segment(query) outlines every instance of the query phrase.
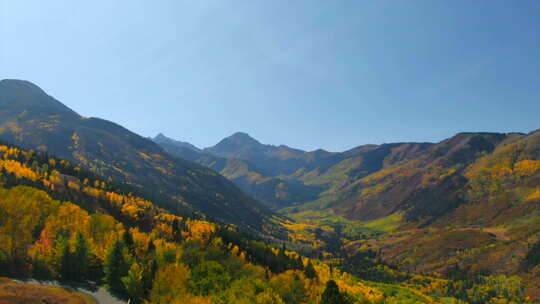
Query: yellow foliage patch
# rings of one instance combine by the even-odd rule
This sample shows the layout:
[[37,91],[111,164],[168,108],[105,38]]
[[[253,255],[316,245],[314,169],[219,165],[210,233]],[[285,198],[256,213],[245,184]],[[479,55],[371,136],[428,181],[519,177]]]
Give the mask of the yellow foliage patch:
[[540,189],[536,189],[536,190],[527,196],[525,200],[528,201],[536,200],[540,200]]
[[31,169],[17,161],[13,160],[0,160],[0,168],[4,168],[7,172],[15,174],[17,177],[22,178],[26,178],[35,181],[39,178],[38,174]]
[[529,176],[534,174],[540,170],[540,161],[536,160],[524,160],[517,162],[514,167],[514,171],[520,176]]
[[344,291],[351,294],[360,294],[364,295],[367,299],[372,301],[374,300],[378,300],[383,298],[383,293],[379,290],[373,287],[367,286],[363,282],[351,283],[344,280],[337,280],[336,282],[340,288],[340,290]]

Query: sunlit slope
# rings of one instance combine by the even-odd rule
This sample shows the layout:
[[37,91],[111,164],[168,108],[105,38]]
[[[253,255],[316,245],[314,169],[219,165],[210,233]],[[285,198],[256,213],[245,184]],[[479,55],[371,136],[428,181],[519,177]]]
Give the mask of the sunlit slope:
[[[362,280],[318,260],[304,257],[295,252],[254,239],[231,228],[203,220],[176,216],[154,205],[152,201],[134,194],[130,186],[114,184],[69,162],[34,151],[0,144],[0,251],[0,276],[11,276],[77,283],[92,281],[104,286],[113,294],[134,303],[285,303],[319,303],[328,280],[334,280],[343,295],[354,303],[442,303],[453,299],[444,294],[449,281],[423,276],[408,276],[399,281],[386,282]],[[50,302],[82,303],[77,295],[48,287],[31,288],[0,280],[0,299],[11,299],[25,288],[24,303],[46,299]],[[519,292],[512,290],[512,297],[523,297]]]

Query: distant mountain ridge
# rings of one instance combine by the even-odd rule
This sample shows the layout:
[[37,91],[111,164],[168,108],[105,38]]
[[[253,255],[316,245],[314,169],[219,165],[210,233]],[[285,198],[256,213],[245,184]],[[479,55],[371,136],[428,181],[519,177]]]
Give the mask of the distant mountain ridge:
[[[214,146],[203,149],[199,154],[189,149],[172,145],[167,142],[160,144],[164,149],[173,155],[204,165],[223,174],[256,198],[275,208],[287,206],[290,201],[305,201],[315,199],[322,188],[315,186],[308,186],[292,178],[285,178],[281,176],[293,174],[297,169],[315,165],[317,160],[335,154],[320,150],[309,152],[284,146],[265,145],[254,139],[246,133],[238,132],[220,141]],[[156,143],[164,142],[157,137],[153,139]]]
[[[308,152],[283,146],[264,145],[247,134],[239,132],[226,138],[213,147],[203,149],[201,154],[188,156],[168,150],[172,154],[192,160],[220,172],[246,191],[273,208],[282,209],[287,213],[311,210],[332,210],[351,219],[372,220],[387,216],[399,210],[407,211],[409,221],[434,216],[439,217],[454,209],[462,203],[461,193],[467,182],[459,173],[482,156],[490,153],[499,146],[527,135],[519,133],[464,132],[437,143],[396,143],[376,145],[363,145],[344,152],[329,152],[322,150]],[[426,188],[426,175],[433,174],[434,168],[447,168],[439,170],[449,170],[448,179]],[[435,194],[446,198],[435,205],[431,204],[430,200]],[[398,175],[394,176],[395,172],[402,172],[403,178]],[[383,191],[374,189],[387,189]]]
[[434,273],[452,277],[457,269],[468,276],[483,274],[520,276],[529,290],[537,289],[540,270],[539,262],[530,262],[532,256],[540,256],[540,240],[540,130],[526,133],[463,132],[437,143],[399,143],[376,145],[365,145],[340,153],[318,152],[306,152],[283,157],[271,153],[278,148],[238,147],[225,158],[202,153],[196,161],[219,171],[243,189],[301,224],[293,227],[304,237],[315,236],[321,227],[332,227],[352,240],[341,247],[351,255],[368,248],[380,253],[383,260],[406,272]]
[[97,173],[134,186],[151,194],[152,199],[172,212],[196,211],[220,221],[236,225],[250,231],[262,231],[263,226],[271,224],[270,219],[274,214],[261,204],[247,195],[222,176],[207,168],[188,161],[172,157],[157,144],[130,131],[112,122],[96,118],[87,118],[81,116],[47,94],[37,86],[27,81],[15,80],[1,80],[0,85],[0,139],[26,148],[37,149],[51,153],[80,165]]
[[203,151],[202,150],[191,144],[187,142],[179,141],[170,138],[161,133],[159,133],[156,137],[152,138],[153,141],[161,145],[169,145],[189,149],[199,153]]
[[[354,177],[373,172],[383,167],[383,158],[389,153],[389,159],[385,162],[392,163],[408,158],[408,153],[417,152],[431,144],[427,143],[417,143],[370,145],[365,145],[343,152],[330,152],[320,149],[309,152],[282,145],[278,146],[262,144],[246,133],[238,132],[220,141],[214,146],[204,149],[197,154],[185,149],[179,149],[168,144],[160,144],[163,148],[173,155],[199,163],[220,172],[246,191],[269,206],[275,208],[283,208],[295,203],[314,201],[327,190],[334,181],[325,181],[325,175],[329,176],[337,170],[350,170]],[[367,161],[360,161],[358,168],[348,168],[344,161],[355,163],[365,157]],[[404,146],[392,153],[390,147]],[[154,138],[155,142],[159,143],[160,139]]]
[[205,152],[211,154],[221,156],[229,156],[234,155],[248,149],[263,149],[265,148],[261,143],[250,136],[248,133],[238,132],[222,140],[217,144],[215,146],[204,149]]

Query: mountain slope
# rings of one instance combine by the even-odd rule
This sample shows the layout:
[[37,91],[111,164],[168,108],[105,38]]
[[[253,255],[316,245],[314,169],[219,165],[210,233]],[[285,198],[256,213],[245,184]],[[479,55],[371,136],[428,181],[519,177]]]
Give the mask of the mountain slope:
[[[334,201],[330,197],[334,196],[353,181],[358,179],[392,164],[414,157],[432,144],[425,143],[406,143],[375,145],[365,145],[340,153],[329,152],[322,150],[308,152],[283,146],[275,146],[262,144],[245,133],[235,133],[214,146],[203,150],[198,154],[184,148],[180,149],[165,143],[157,138],[153,139],[170,153],[179,157],[199,163],[219,172],[231,180],[238,186],[272,208],[281,208],[302,205],[309,202],[326,201]],[[170,139],[166,142],[174,141]]]
[[[416,192],[405,201],[410,208],[399,229],[371,243],[382,252],[384,259],[404,269],[433,273],[443,273],[450,277],[458,273],[462,276],[470,276],[480,273],[519,275],[527,282],[527,290],[537,289],[540,267],[539,260],[531,257],[538,256],[540,247],[532,245],[540,243],[540,130],[526,134],[486,134],[478,135],[464,134],[443,143],[443,147],[454,142],[467,143],[456,149],[450,149],[437,159],[431,159],[431,163],[439,165],[442,171],[434,171],[434,167],[424,167],[424,173],[414,173],[422,176],[423,184],[418,184]],[[428,172],[447,172],[449,167],[453,172],[442,178]],[[460,153],[458,158],[450,157],[459,151],[468,153]],[[468,158],[476,153],[476,159]],[[459,164],[451,160],[462,160]],[[463,161],[462,156],[471,161]],[[476,150],[485,152],[470,153]],[[478,140],[479,135],[485,140]]]
[[[417,219],[422,216],[436,216],[460,203],[456,193],[466,184],[460,175],[461,171],[483,153],[490,153],[497,144],[505,138],[504,134],[463,133],[431,146],[414,158],[396,165],[391,165],[370,175],[354,181],[340,191],[342,198],[332,204],[339,213],[347,214],[352,218],[364,220],[371,220],[389,215],[401,209],[407,210],[409,219]],[[431,204],[433,197],[440,197],[446,201],[439,200],[438,204]]]
[[[164,136],[156,136],[153,140],[169,153],[178,157],[198,163],[221,173],[232,181],[243,190],[272,208],[278,208],[285,207],[292,201],[304,202],[314,200],[322,189],[317,186],[310,186],[296,180],[271,176],[267,176],[268,172],[276,169],[274,159],[275,155],[289,149],[283,146],[276,150],[275,147],[261,144],[244,133],[237,133],[214,147],[205,149],[198,153],[192,149],[170,143],[179,142]],[[303,164],[297,165],[291,169],[289,164],[283,164],[279,170],[292,171]],[[247,157],[237,158],[230,155],[244,155]],[[259,157],[261,153],[267,153],[267,156]],[[262,166],[257,162],[264,158]],[[298,150],[290,149],[298,154]],[[248,155],[256,158],[250,159]]]
[[156,144],[114,123],[102,119],[82,117],[45,93],[32,83],[18,80],[1,80],[0,85],[0,138],[24,147],[42,150],[77,163],[101,175],[133,185],[148,193],[164,207],[175,212],[188,209],[198,211],[223,222],[236,224],[248,230],[261,230],[264,225],[268,224],[272,213],[265,207],[244,193],[216,172],[199,165],[173,157]]
[[[79,286],[104,293],[106,288],[111,294],[105,301],[115,300],[111,295],[133,303],[318,303],[325,284],[328,280],[334,280],[342,291],[354,303],[446,303],[459,292],[448,293],[444,285],[452,282],[431,277],[404,274],[379,263],[371,267],[379,267],[385,276],[375,274],[371,280],[357,278],[328,265],[324,261],[309,259],[291,251],[254,240],[226,225],[170,214],[145,198],[131,194],[131,187],[110,182],[65,160],[51,157],[45,154],[0,143],[0,256],[0,276],[37,279],[68,286]],[[47,289],[28,293],[28,286],[0,286],[0,299],[9,302],[40,303],[46,300],[61,303],[67,302],[66,294]],[[496,292],[488,296],[519,300],[524,297],[519,281],[503,292]],[[476,288],[500,289],[498,284],[480,282]],[[0,277],[0,285],[7,282]],[[426,291],[425,286],[433,287]]]
[[[290,206],[279,210],[298,221],[286,226],[295,232],[292,236],[298,242],[309,243],[316,248],[327,234],[344,242],[331,245],[326,238],[322,250],[344,250],[346,258],[343,265],[356,265],[365,250],[380,253],[379,258],[405,272],[417,272],[461,280],[487,274],[500,275],[517,275],[524,281],[527,292],[534,296],[538,295],[538,276],[540,270],[540,170],[540,130],[528,134],[516,133],[461,133],[438,143],[402,143],[361,146],[343,153],[315,152],[302,152],[289,155],[297,164],[274,176],[263,169],[271,161],[275,163],[274,170],[282,170],[281,160],[274,152],[278,148],[259,144],[229,149],[224,158],[206,154],[195,161],[212,166],[247,191],[255,192],[254,181],[277,179],[298,182],[304,186],[319,187],[313,200],[284,202],[280,206]],[[353,271],[365,266],[355,266],[349,270]],[[269,201],[276,201],[275,197],[268,195]],[[251,180],[251,183],[242,184],[242,180]]]
[[167,137],[161,133],[151,140],[161,145],[166,145],[179,148],[184,148],[198,153],[202,152],[202,150],[191,144],[187,142],[177,141]]
[[[419,221],[426,224],[454,209],[464,202],[463,193],[468,181],[464,174],[466,168],[484,155],[492,152],[497,146],[520,138],[523,134],[479,133],[460,133],[453,137],[435,144],[427,143],[400,143],[362,146],[340,153],[334,153],[321,150],[307,152],[282,146],[263,145],[245,133],[236,133],[198,155],[189,155],[190,159],[220,172],[243,189],[273,207],[288,207],[282,210],[288,214],[312,210],[324,210],[355,220],[367,221],[385,217],[399,211],[404,212],[408,221]],[[188,157],[174,151],[168,151],[181,157]]]

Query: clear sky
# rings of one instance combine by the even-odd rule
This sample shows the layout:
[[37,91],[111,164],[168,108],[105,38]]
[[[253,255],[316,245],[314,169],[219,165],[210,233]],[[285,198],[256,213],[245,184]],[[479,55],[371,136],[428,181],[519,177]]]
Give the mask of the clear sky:
[[400,0],[382,1],[270,0],[114,1],[0,0],[0,78],[14,78],[30,80],[82,115],[99,117],[114,121],[144,136],[154,136],[159,132],[203,147],[209,146],[236,131],[245,131],[264,143],[281,144],[311,150],[319,147],[338,152],[361,144],[403,141],[438,141],[462,131],[526,132],[540,128],[540,0],[478,0],[472,1]]

